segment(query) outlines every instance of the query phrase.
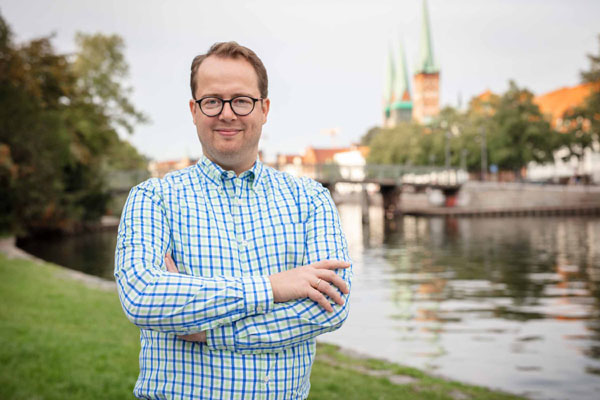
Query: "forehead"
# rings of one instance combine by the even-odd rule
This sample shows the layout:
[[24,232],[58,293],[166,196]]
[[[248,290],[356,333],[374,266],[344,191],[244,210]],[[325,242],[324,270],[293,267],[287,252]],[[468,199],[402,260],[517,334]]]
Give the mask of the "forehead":
[[214,94],[224,96],[243,94],[259,97],[258,79],[255,71],[251,64],[243,58],[227,58],[210,56],[201,63],[196,73],[196,90],[197,98],[207,95]]

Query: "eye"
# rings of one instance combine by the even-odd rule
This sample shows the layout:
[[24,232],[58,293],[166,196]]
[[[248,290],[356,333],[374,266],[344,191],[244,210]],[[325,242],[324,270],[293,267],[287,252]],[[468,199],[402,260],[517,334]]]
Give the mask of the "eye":
[[203,107],[212,108],[219,107],[221,103],[221,100],[217,98],[206,98],[202,100],[201,105]]
[[251,106],[253,102],[251,98],[247,97],[239,97],[234,99],[234,103],[239,106],[245,107],[247,106]]

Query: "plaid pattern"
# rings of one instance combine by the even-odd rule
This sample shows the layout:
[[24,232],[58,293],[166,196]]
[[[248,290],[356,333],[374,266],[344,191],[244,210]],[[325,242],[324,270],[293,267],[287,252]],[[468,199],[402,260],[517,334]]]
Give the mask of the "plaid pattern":
[[[350,260],[336,209],[327,190],[310,179],[292,177],[256,162],[252,169],[237,177],[203,157],[197,165],[169,174],[163,179],[150,179],[133,188],[126,203],[120,223],[115,261],[115,274],[121,303],[128,318],[141,329],[140,374],[134,389],[135,397],[147,399],[303,399],[308,396],[316,336],[340,327],[348,314],[348,296],[344,306],[334,305],[334,313],[327,313],[310,299],[274,303],[268,275],[288,269],[326,259]],[[207,331],[207,343],[185,342],[176,336]],[[167,273],[163,258],[170,252],[180,273]],[[349,285],[352,273],[349,269],[337,271]]]

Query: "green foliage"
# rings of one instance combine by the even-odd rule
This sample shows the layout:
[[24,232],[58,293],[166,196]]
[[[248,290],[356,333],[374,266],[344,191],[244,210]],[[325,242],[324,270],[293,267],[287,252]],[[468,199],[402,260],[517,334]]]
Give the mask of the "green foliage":
[[379,164],[420,164],[423,153],[427,150],[420,146],[423,136],[423,127],[416,124],[403,124],[391,129],[381,129],[370,141],[370,150],[368,158],[368,163]]
[[372,139],[377,135],[381,128],[377,127],[372,127],[372,128],[368,130],[366,134],[361,138],[361,140],[360,144],[365,146],[369,146]]
[[[552,130],[548,121],[544,120],[538,107],[533,102],[533,95],[528,90],[519,88],[516,84],[510,82],[508,91],[501,96],[490,95],[487,99],[473,98],[466,113],[449,107],[444,108],[436,119],[428,126],[414,124],[403,124],[391,129],[370,130],[368,141],[371,147],[368,163],[379,164],[445,165],[447,153],[449,157],[449,162],[452,167],[464,166],[470,171],[480,171],[482,151],[486,151],[486,159],[505,170],[512,170],[517,172],[531,161],[544,162],[553,160],[553,152],[561,146],[560,134]],[[485,146],[481,146],[484,139]]]
[[108,119],[116,125],[124,128],[131,133],[135,123],[147,122],[147,116],[136,110],[127,97],[131,94],[131,88],[125,86],[124,81],[128,76],[129,70],[123,54],[124,46],[123,39],[117,35],[89,34],[77,33],[75,39],[78,49],[76,58],[72,66],[75,74],[78,78],[77,86],[85,100],[101,107]]
[[[563,122],[559,129],[565,133],[562,137],[563,143],[569,150],[569,155],[574,156],[581,160],[585,153],[586,149],[590,149],[600,151],[600,49],[598,55],[587,55],[590,62],[590,70],[581,72],[582,81],[591,85],[591,93],[582,105],[573,109],[567,110],[563,116]],[[598,37],[600,43],[600,34]]]
[[77,34],[78,50],[73,59],[55,52],[49,37],[37,39],[21,45],[13,44],[10,28],[0,15],[0,183],[4,193],[0,200],[0,233],[22,234],[48,230],[70,230],[83,222],[99,218],[105,211],[110,198],[103,173],[109,168],[131,167],[139,168],[145,161],[131,145],[119,138],[117,131],[121,126],[130,132],[134,123],[146,120],[127,100],[128,89],[123,86],[122,78],[126,76],[127,67],[122,54],[123,41],[116,36]]
[[497,165],[500,169],[518,171],[532,161],[539,163],[553,161],[553,152],[561,146],[558,133],[551,129],[549,122],[544,119],[537,105],[533,103],[533,94],[527,90],[519,88],[515,83],[511,81],[507,92],[501,96],[492,116],[492,127],[487,144],[490,150],[490,162]]
[[[583,82],[600,82],[600,47],[598,55],[587,54],[587,56],[590,62],[590,69],[587,71],[581,71],[581,77]],[[598,36],[599,44],[600,46],[600,33]]]

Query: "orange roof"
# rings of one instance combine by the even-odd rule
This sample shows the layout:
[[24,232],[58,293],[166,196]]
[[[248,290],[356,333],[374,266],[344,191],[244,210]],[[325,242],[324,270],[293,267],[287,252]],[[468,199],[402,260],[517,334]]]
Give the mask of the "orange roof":
[[483,101],[489,101],[492,96],[494,93],[489,89],[488,89],[474,98]]
[[586,98],[590,95],[596,84],[592,83],[586,83],[571,87],[564,87],[536,97],[532,100],[538,105],[542,114],[551,116],[553,122],[562,117],[566,111],[582,104]]
[[303,158],[303,164],[320,164],[329,163],[333,161],[333,156],[338,153],[343,152],[350,150],[349,148],[319,148],[308,147]]
[[368,146],[357,146],[358,151],[359,151],[364,158],[365,158],[368,156],[370,149]]
[[493,105],[499,100],[499,96],[490,90],[488,88],[487,90],[476,96],[471,99],[469,103],[469,107],[473,109],[475,112],[484,114],[489,116],[494,114],[494,109]]
[[294,164],[294,160],[299,157],[301,157],[297,154],[279,154],[278,153],[277,158],[278,163],[283,164]]

